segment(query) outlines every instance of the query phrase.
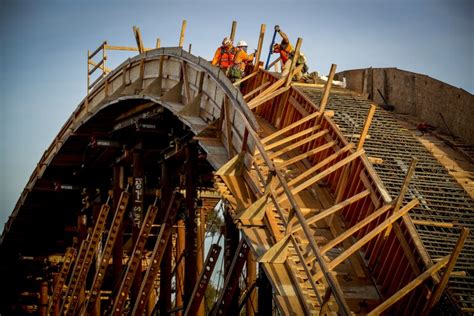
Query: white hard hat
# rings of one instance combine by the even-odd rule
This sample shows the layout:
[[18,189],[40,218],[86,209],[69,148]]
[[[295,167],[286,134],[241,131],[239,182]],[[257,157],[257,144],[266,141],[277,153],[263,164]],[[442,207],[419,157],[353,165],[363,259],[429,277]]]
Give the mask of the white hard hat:
[[238,47],[243,46],[248,46],[246,42],[244,40],[240,40],[237,44]]

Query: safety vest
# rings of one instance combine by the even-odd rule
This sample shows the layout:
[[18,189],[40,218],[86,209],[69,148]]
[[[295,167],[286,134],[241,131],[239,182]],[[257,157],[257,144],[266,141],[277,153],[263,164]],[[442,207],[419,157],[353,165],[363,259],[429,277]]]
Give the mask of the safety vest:
[[218,63],[218,66],[223,69],[226,69],[232,66],[234,60],[235,54],[235,50],[233,47],[229,50],[225,47],[221,47],[220,55]]
[[281,49],[280,50],[280,55],[282,63],[284,64],[286,63],[288,59],[292,58],[291,52],[293,51],[293,46],[292,48],[291,44],[281,43],[283,44],[280,44]]

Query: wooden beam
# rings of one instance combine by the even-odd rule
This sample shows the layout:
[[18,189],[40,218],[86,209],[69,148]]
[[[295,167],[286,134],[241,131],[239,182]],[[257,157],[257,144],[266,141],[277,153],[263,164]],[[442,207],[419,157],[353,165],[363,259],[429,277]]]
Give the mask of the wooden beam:
[[299,132],[286,137],[273,143],[267,145],[263,148],[268,151],[275,148],[283,145],[296,139],[308,134],[319,130],[320,126],[321,125],[316,125]]
[[276,163],[279,168],[283,168],[287,166],[302,160],[318,153],[322,151],[330,148],[336,145],[336,141],[331,141],[327,143],[325,143],[325,144],[312,149],[304,153],[291,158],[280,163]]
[[160,48],[161,46],[161,42],[160,38],[157,38],[156,41],[156,48]]
[[413,224],[418,225],[430,226],[446,228],[451,228],[455,227],[455,224],[453,223],[443,222],[439,222],[423,220],[418,220],[412,219]]
[[192,44],[190,42],[188,48],[188,53],[191,53],[192,48]]
[[302,39],[300,38],[298,38],[294,52],[294,56],[293,56],[290,68],[286,78],[285,85],[287,87],[289,86],[292,80],[293,76],[293,70],[295,69],[296,63],[298,59],[300,54],[300,50],[302,43]]
[[358,150],[363,148],[366,136],[367,136],[370,125],[376,109],[376,107],[373,103],[371,106],[367,117],[365,123],[363,130],[361,134],[357,148]]
[[343,159],[327,169],[307,180],[303,182],[303,183],[292,189],[291,188],[291,193],[294,195],[314,184],[317,182],[348,163],[361,156],[364,152],[362,151],[356,151],[347,157]]
[[230,39],[232,43],[234,42],[236,30],[237,25],[237,21],[233,21],[232,23],[230,35]]
[[323,95],[320,102],[319,111],[317,112],[323,113],[325,110],[327,103],[330,91],[337,66],[336,64],[332,64],[330,69],[330,73],[329,74],[328,79],[324,87],[324,90]]
[[183,47],[185,34],[187,22],[188,21],[184,20],[182,22],[181,32],[180,33],[179,44],[178,46],[182,48]]
[[[407,172],[399,194],[395,202],[394,208],[394,212],[398,211],[398,210],[401,206],[404,200],[410,181],[414,174],[417,161],[417,158],[413,157]],[[384,235],[385,240],[389,236],[391,229],[391,225],[389,225]]]
[[255,72],[258,70],[259,66],[260,59],[261,55],[263,42],[266,29],[266,25],[265,24],[261,24],[261,25],[258,44],[257,49],[255,56],[254,63],[254,67],[253,71]]
[[431,267],[401,289],[369,313],[366,315],[371,316],[380,315],[384,311],[391,306],[401,299],[426,280],[446,265],[449,259],[449,256],[445,256],[436,264]]
[[[365,190],[349,198],[344,201],[330,207],[311,217],[306,220],[307,224],[310,225],[315,223],[331,215],[352,204],[370,195],[370,190]],[[291,232],[294,233],[302,229],[301,224],[295,224]]]
[[256,72],[254,72],[250,74],[241,79],[238,80],[233,83],[234,86],[238,86],[243,82],[257,75],[258,73]]
[[293,186],[302,180],[311,175],[340,156],[353,148],[353,144],[348,143],[345,147],[344,147],[340,149],[308,169],[287,183],[290,187]]
[[271,140],[297,127],[302,124],[316,118],[321,115],[319,112],[313,112],[313,113],[281,129],[262,139],[261,141],[263,144],[267,143]]
[[282,149],[273,153],[269,154],[270,159],[273,159],[284,154],[301,146],[309,142],[319,138],[325,135],[329,132],[326,128],[325,130],[320,131],[317,133],[310,136]]
[[279,89],[273,92],[258,100],[253,100],[248,103],[249,108],[252,109],[253,109],[266,102],[276,97],[290,89],[290,86],[285,86],[287,87],[282,87]]
[[[248,102],[251,97],[256,93],[261,92],[261,90],[265,89],[269,84],[270,86],[270,81],[267,81],[265,82],[256,88],[249,92],[245,95],[244,96],[244,100]],[[254,74],[257,74],[259,72],[254,72]]]
[[136,26],[133,26],[133,30],[135,37],[137,45],[138,50],[140,54],[144,53],[145,51],[145,50],[142,39],[140,31],[140,28]]
[[[344,261],[357,251],[381,232],[389,225],[396,221],[402,216],[410,211],[414,207],[419,203],[418,199],[414,199],[397,212],[395,212],[388,218],[360,239],[349,248],[343,252],[337,257],[327,264],[330,270],[334,269],[338,265]],[[315,281],[319,280],[323,275],[320,271],[315,277]]]
[[[275,91],[279,88],[284,84],[284,80],[283,78],[276,81],[269,87],[263,91],[252,100],[251,102],[257,102],[261,99],[262,99],[269,94]],[[249,107],[251,106],[249,102]]]
[[468,228],[463,227],[454,249],[450,257],[445,271],[441,279],[440,283],[436,286],[436,290],[433,293],[429,299],[426,311],[426,315],[437,304],[440,299],[442,294],[448,283],[449,278],[454,268],[461,251],[470,232]]

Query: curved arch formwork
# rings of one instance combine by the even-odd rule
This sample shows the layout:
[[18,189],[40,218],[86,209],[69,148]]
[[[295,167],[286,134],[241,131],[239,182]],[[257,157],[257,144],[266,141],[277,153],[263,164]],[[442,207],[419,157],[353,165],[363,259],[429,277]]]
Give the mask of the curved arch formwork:
[[[132,230],[135,245],[123,267],[112,250],[121,231],[120,226],[133,193],[126,190],[126,183],[115,185],[114,202],[95,209],[95,223],[88,234],[83,224],[77,233],[85,240],[82,247],[69,248],[49,302],[48,310],[69,314],[101,312],[97,297],[111,285],[104,285],[110,258],[114,258],[115,276],[119,276],[122,269],[131,279],[125,277],[116,282],[107,305],[102,307],[102,312],[122,314],[129,289],[137,295],[132,301],[131,311],[138,314],[153,307],[155,302],[151,292],[161,262],[160,283],[172,272],[182,273],[172,268],[171,258],[162,258],[167,249],[160,247],[172,239],[173,214],[193,202],[163,183],[176,176],[157,169],[153,161],[183,167],[183,178],[198,164],[189,166],[193,149],[197,160],[199,148],[182,144],[198,142],[206,159],[215,170],[214,187],[228,204],[229,225],[237,225],[242,237],[239,242],[239,233],[233,235],[235,256],[229,255],[224,287],[210,313],[219,314],[235,306],[236,289],[240,273],[247,267],[249,293],[255,290],[255,263],[246,256],[253,257],[273,288],[270,303],[266,302],[263,291],[259,293],[259,313],[273,301],[283,314],[292,314],[396,312],[402,308],[411,313],[427,311],[423,304],[408,304],[430,296],[431,289],[441,278],[436,274],[457,256],[446,256],[434,265],[423,247],[406,212],[419,203],[416,199],[403,206],[404,191],[393,202],[362,149],[364,134],[358,146],[348,142],[331,119],[330,114],[317,106],[285,79],[259,69],[236,89],[221,70],[179,48],[162,48],[149,51],[126,61],[99,82],[75,111],[41,159],[19,200],[2,236],[2,248],[11,254],[15,247],[28,249],[29,236],[15,240],[14,235],[22,230],[19,218],[30,212],[43,210],[56,203],[51,198],[75,178],[54,169],[59,166],[76,174],[85,172],[89,188],[112,177],[111,170],[120,176],[120,170],[110,165],[133,162],[130,174],[134,180],[145,176],[134,168],[142,163],[160,177],[160,192],[148,210],[134,217],[139,228]],[[132,282],[141,261],[155,216],[160,217],[156,241],[149,238],[151,258],[141,280]],[[175,306],[181,313],[196,314],[200,304],[194,306],[195,292],[183,294],[183,301]],[[103,231],[109,231],[98,254],[95,271],[88,272]],[[171,294],[160,291],[160,309],[170,312]],[[150,142],[157,145],[140,160],[132,155],[145,151]],[[156,134],[137,140],[135,132],[146,133],[148,127]],[[239,299],[257,302],[254,295],[243,292]],[[189,192],[191,179],[186,178],[183,191]],[[159,118],[151,128],[143,120]],[[391,262],[388,253],[397,253],[396,262]],[[195,283],[204,280],[197,273],[195,268]],[[85,165],[89,164],[93,172],[81,171]],[[86,281],[87,274],[95,274],[93,281]],[[119,140],[135,145],[127,149]],[[158,124],[164,124],[168,128],[160,130]],[[107,149],[94,151],[95,145]],[[67,245],[61,245],[64,254]],[[129,183],[133,189],[136,182]]]

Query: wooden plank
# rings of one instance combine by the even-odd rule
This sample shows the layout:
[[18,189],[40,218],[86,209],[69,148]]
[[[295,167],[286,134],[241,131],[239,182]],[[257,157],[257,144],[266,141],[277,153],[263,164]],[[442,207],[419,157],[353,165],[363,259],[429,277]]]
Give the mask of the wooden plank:
[[332,161],[336,159],[341,155],[347,152],[353,148],[353,144],[349,144],[344,147],[331,155],[327,157],[302,173],[287,183],[290,187],[296,184],[307,177],[313,174],[320,169],[331,162]]
[[343,159],[329,168],[316,175],[305,181],[303,183],[292,189],[291,188],[291,193],[294,195],[307,188],[325,177],[338,169],[348,163],[352,161],[360,156],[365,152],[362,151],[357,151]]
[[449,259],[449,255],[442,258],[438,263],[431,267],[401,289],[396,293],[382,303],[369,313],[366,315],[370,316],[379,315],[388,308],[394,304],[408,294],[414,289],[421,284],[446,265]]
[[257,75],[258,73],[259,72],[254,72],[250,74],[241,79],[238,80],[233,83],[233,85],[237,87],[238,86],[243,82],[244,82],[249,79]]
[[179,44],[178,46],[182,48],[184,43],[185,32],[186,30],[187,22],[188,21],[184,20],[182,22],[181,32],[180,33]]
[[320,125],[316,125],[309,128],[294,134],[270,144],[265,146],[264,148],[268,151],[275,148],[283,145],[305,135],[316,131],[320,129]]
[[299,102],[292,96],[290,96],[289,98],[289,102],[303,117],[307,117],[305,116],[309,115],[309,112],[304,109],[300,102]]
[[133,26],[133,30],[135,37],[137,45],[138,50],[141,55],[144,51],[145,51],[141,35],[140,30],[140,28],[136,26]]
[[273,159],[284,154],[301,146],[311,141],[321,137],[329,133],[327,129],[324,130],[320,131],[319,132],[308,137],[282,149],[269,155],[270,159]]
[[263,44],[266,27],[266,25],[265,24],[261,24],[260,32],[259,37],[257,48],[257,50],[255,54],[254,65],[254,73],[258,70],[259,66],[260,58],[262,50],[262,46]]
[[[399,194],[395,202],[394,211],[394,212],[398,211],[398,210],[402,204],[406,194],[410,182],[413,175],[415,171],[417,160],[415,157],[413,157],[403,183]],[[384,235],[384,238],[388,238],[389,235],[391,230],[391,224],[387,229]]]
[[451,228],[455,227],[455,224],[453,223],[444,222],[440,222],[424,220],[418,220],[412,219],[413,224],[418,225],[430,226],[446,228]]
[[365,122],[363,130],[361,134],[357,148],[358,150],[363,148],[366,136],[367,136],[370,125],[376,109],[376,105],[372,104],[369,111],[368,115]]
[[294,52],[294,56],[293,56],[290,68],[286,78],[285,79],[285,85],[286,87],[290,86],[293,76],[293,72],[295,68],[297,60],[298,60],[300,54],[300,50],[302,43],[302,39],[300,38],[298,38]]
[[[311,217],[306,220],[307,224],[310,225],[315,223],[327,217],[356,202],[369,195],[371,191],[365,190],[337,204],[330,207]],[[302,229],[301,224],[295,224],[291,232],[294,233]]]
[[255,99],[249,102],[248,101],[248,105],[251,110],[254,109],[260,105],[274,98],[290,89],[290,86],[286,87],[283,87],[263,97],[256,100]]
[[470,232],[468,228],[463,227],[460,235],[455,246],[447,264],[447,266],[443,276],[442,277],[440,283],[436,287],[436,289],[431,296],[427,306],[426,313],[427,315],[437,303],[440,299],[448,283],[449,278],[454,268],[461,251]]
[[380,208],[375,212],[366,217],[362,220],[353,226],[346,230],[346,231],[329,242],[321,248],[321,253],[323,254],[325,253],[354,234],[380,216],[392,208],[392,205],[386,204]]
[[156,41],[156,48],[160,48],[161,46],[161,42],[160,38],[157,38]]
[[[259,92],[267,87],[270,83],[270,81],[266,81],[261,85],[244,95],[244,100],[247,101],[249,100],[251,96],[252,96],[256,93]],[[253,74],[249,75],[250,76],[258,74],[258,72],[254,72]]]
[[230,39],[232,43],[234,42],[236,30],[237,25],[237,21],[233,21],[232,23],[230,35]]
[[325,110],[327,103],[329,95],[337,65],[336,64],[332,64],[330,70],[329,76],[327,81],[324,87],[323,95],[321,99],[318,112],[323,113]]
[[321,113],[315,112],[281,129],[262,139],[261,140],[262,143],[266,143],[275,138],[282,135],[287,132],[296,127],[297,127],[302,124],[316,118],[321,115],[319,114]]
[[292,164],[309,157],[329,148],[333,147],[336,143],[335,141],[331,141],[323,145],[319,146],[304,153],[291,158],[280,163],[276,163],[279,168],[283,168],[287,166]]
[[[402,216],[407,213],[414,207],[419,204],[418,199],[414,199],[410,202],[397,212],[396,212],[363,237],[342,253],[337,257],[330,262],[328,264],[329,269],[333,269],[342,262],[351,256],[355,252],[357,251],[363,246],[370,241],[388,226],[397,220]],[[324,275],[320,272],[315,275],[315,280],[318,280]]]

